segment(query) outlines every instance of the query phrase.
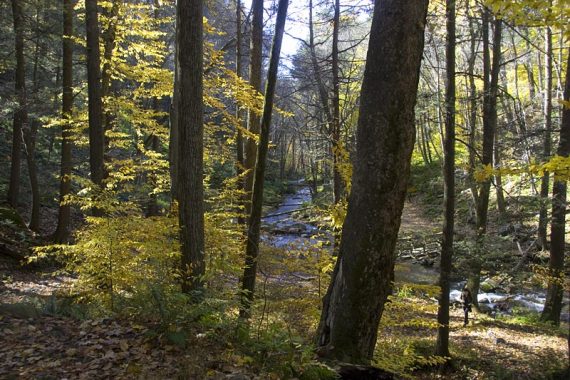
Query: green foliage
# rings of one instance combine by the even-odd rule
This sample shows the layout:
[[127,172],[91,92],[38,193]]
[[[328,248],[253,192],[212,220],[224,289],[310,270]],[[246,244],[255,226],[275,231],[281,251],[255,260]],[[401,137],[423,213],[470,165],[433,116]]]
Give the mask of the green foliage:
[[300,380],[332,380],[339,379],[338,373],[324,363],[309,363],[303,367],[303,372],[301,373]]
[[412,373],[417,370],[432,367],[436,367],[447,362],[448,358],[433,355],[432,353],[435,342],[427,339],[421,339],[408,341],[402,340],[393,341],[388,343],[379,342],[374,356],[374,364],[383,369],[394,373],[406,378],[413,378]]
[[298,365],[312,356],[312,347],[306,345],[300,338],[295,336],[283,324],[275,323],[270,325],[260,334],[249,334],[241,343],[242,350],[263,368],[267,368],[281,378],[290,378],[296,376],[299,371]]

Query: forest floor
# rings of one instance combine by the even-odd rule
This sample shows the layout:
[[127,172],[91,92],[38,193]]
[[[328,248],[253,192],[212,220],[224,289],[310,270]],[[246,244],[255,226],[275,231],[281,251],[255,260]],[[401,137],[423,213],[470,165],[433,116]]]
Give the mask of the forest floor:
[[[229,338],[230,333],[219,326],[206,330],[199,324],[184,333],[184,344],[178,344],[156,325],[156,321],[135,321],[120,317],[92,318],[73,316],[73,305],[52,295],[71,285],[74,279],[56,274],[53,270],[34,271],[7,267],[1,268],[0,297],[0,379],[177,378],[200,379],[276,379],[288,377],[303,377],[298,373],[286,376],[270,367],[284,352],[267,350],[262,361],[253,356]],[[379,336],[378,360],[389,368],[413,378],[430,379],[437,377],[452,379],[525,379],[558,378],[553,374],[568,366],[568,323],[559,328],[545,325],[528,316],[492,318],[484,314],[475,313],[468,327],[463,327],[462,309],[453,309],[450,336],[453,367],[448,373],[439,376],[430,364],[429,352],[435,341],[437,304],[430,292],[413,290],[399,292],[387,308]],[[263,308],[268,313],[290,313],[287,323],[308,341],[315,328],[318,300],[314,278],[306,278],[285,284],[281,281],[266,281],[268,298]],[[434,231],[433,222],[423,216],[418,205],[408,204],[402,219],[402,230],[411,232]],[[309,306],[294,302],[310,292],[314,301]],[[299,318],[299,314],[312,315],[307,318]]]

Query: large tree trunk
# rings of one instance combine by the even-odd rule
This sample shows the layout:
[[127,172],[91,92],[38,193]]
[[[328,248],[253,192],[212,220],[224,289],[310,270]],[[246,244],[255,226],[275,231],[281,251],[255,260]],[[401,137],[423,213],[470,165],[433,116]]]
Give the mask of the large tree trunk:
[[443,176],[444,174],[444,219],[439,284],[441,288],[438,307],[438,332],[436,348],[436,355],[449,357],[449,304],[450,278],[452,267],[454,223],[455,201],[455,46],[456,42],[455,27],[455,0],[446,0],[446,9],[447,38],[446,51],[446,108]]
[[[484,8],[483,13],[483,28],[484,80],[483,111],[483,133],[482,166],[488,166],[493,164],[493,149],[497,123],[497,105],[498,81],[500,69],[501,51],[502,19],[495,18],[494,26],[492,67],[491,63],[489,41],[489,28],[491,13],[489,9]],[[484,235],[486,231],[488,215],[488,208],[490,191],[491,179],[487,177],[481,185],[477,208],[477,230],[480,235]]]
[[[567,183],[563,175],[557,175],[555,172],[553,190],[552,216],[551,231],[550,258],[549,264],[550,278],[545,305],[541,318],[546,321],[551,321],[559,325],[564,286],[564,275],[565,235],[567,199]],[[570,156],[570,109],[568,103],[566,103],[564,107],[560,132],[560,139],[557,154],[562,157],[566,157]],[[570,52],[567,60],[564,98],[566,102],[570,101]]]
[[411,156],[415,140],[414,115],[420,65],[424,43],[424,32],[428,0],[376,0],[375,5],[365,71],[361,91],[361,101],[357,132],[357,150],[355,159],[352,189],[337,262],[324,303],[318,334],[319,351],[323,356],[349,362],[365,362],[371,359],[376,342],[378,326],[386,300],[391,290],[391,279],[395,258],[394,253],[409,176]]
[[23,138],[22,134],[23,124],[28,122],[27,117],[26,91],[25,84],[25,68],[24,47],[23,28],[22,3],[17,0],[11,0],[13,16],[13,21],[15,36],[16,72],[15,85],[15,89],[17,100],[17,105],[14,111],[13,126],[13,136],[11,156],[11,166],[10,179],[8,193],[8,202],[13,208],[17,208],[19,199],[21,164],[21,154]]
[[178,113],[178,156],[179,162],[178,187],[185,190],[179,192],[179,213],[180,237],[182,256],[182,291],[187,292],[199,290],[203,287],[203,276],[205,272],[203,182],[203,26],[203,0],[179,0],[177,5],[178,39],[179,90]]
[[242,293],[240,317],[248,319],[250,315],[251,305],[254,297],[257,266],[257,260],[259,253],[260,227],[262,210],[264,179],[269,141],[269,136],[277,77],[282,42],[289,0],[279,0],[276,24],[272,47],[265,92],[265,97],[261,125],[260,138],[257,153],[252,195],[251,211],[248,222],[248,230],[245,265],[242,281]]
[[[552,138],[551,140],[552,120],[552,88],[553,84],[552,75],[552,32],[551,28],[547,26],[545,40],[545,52],[544,56],[545,60],[544,103],[543,109],[545,122],[544,126],[543,147],[543,160],[548,160],[551,154]],[[539,215],[538,234],[538,242],[542,249],[548,249],[547,238],[548,214],[548,199],[550,179],[550,173],[546,170],[542,177],[540,193],[541,203]]]
[[[85,4],[86,8],[87,59],[88,93],[89,135],[90,161],[91,179],[96,185],[101,186],[105,176],[104,159],[104,131],[102,121],[103,114],[101,92],[101,79],[100,56],[98,15],[97,0],[86,0]],[[100,211],[94,208],[94,213],[100,215]]]
[[72,153],[72,149],[73,145],[71,139],[72,127],[71,123],[72,118],[73,98],[73,43],[71,39],[73,35],[73,0],[64,0],[63,7],[63,58],[62,63],[63,77],[62,118],[64,121],[62,128],[62,138],[61,157],[60,180],[59,208],[57,229],[54,233],[53,240],[57,243],[61,243],[65,242],[69,239],[70,215],[70,206],[64,203],[65,197],[71,193]]
[[[263,4],[263,0],[253,0],[252,7],[252,22],[249,78],[250,84],[254,90],[261,92],[262,80],[262,60],[263,38],[263,15],[264,9]],[[246,213],[249,214],[251,209],[251,201],[257,150],[257,145],[255,139],[249,138],[245,140],[244,161],[244,169],[248,171],[245,177],[246,207]],[[250,108],[248,116],[248,123],[247,130],[253,134],[260,134],[260,117]]]

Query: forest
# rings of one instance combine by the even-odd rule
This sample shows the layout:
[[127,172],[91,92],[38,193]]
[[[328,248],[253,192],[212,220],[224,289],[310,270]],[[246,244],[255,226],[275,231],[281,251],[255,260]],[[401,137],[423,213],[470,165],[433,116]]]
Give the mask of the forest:
[[570,379],[570,233],[567,183],[570,179],[570,1],[561,0],[0,0],[0,379],[300,379]]

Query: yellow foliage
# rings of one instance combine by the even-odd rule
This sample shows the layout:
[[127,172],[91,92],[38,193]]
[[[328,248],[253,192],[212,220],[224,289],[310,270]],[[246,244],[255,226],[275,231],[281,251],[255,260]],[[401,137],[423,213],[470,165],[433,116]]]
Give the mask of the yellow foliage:
[[486,0],[485,2],[495,13],[504,18],[517,25],[532,26],[536,27],[545,26],[550,26],[563,32],[567,38],[570,36],[570,3],[566,0]]
[[530,163],[532,164],[516,167],[508,167],[494,168],[490,165],[478,168],[474,173],[474,177],[478,182],[482,182],[496,175],[515,175],[531,173],[540,176],[547,172],[554,174],[557,179],[562,181],[566,181],[570,180],[570,157],[566,157],[555,155],[547,162],[540,164]]

